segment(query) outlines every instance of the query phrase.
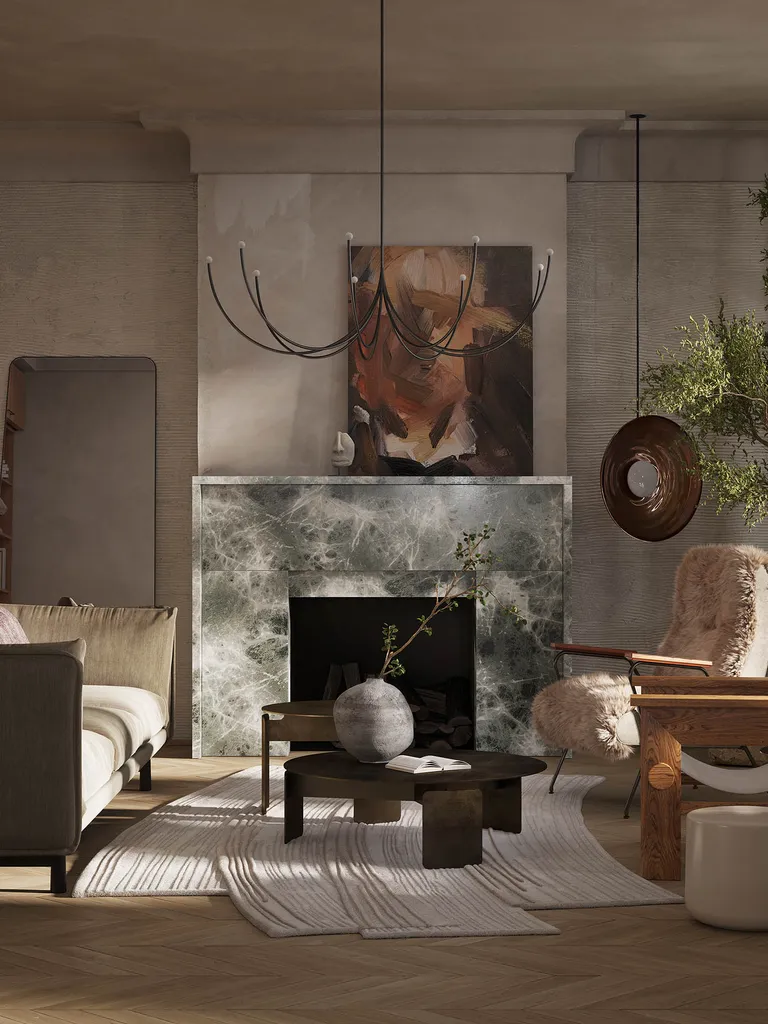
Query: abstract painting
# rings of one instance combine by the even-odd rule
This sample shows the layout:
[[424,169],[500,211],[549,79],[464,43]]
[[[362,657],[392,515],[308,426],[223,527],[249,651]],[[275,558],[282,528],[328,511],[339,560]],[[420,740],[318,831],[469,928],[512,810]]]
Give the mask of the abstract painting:
[[[374,356],[365,360],[356,344],[349,349],[349,431],[356,444],[355,460],[349,471],[351,475],[531,475],[533,471],[533,420],[532,397],[533,369],[532,328],[525,324],[517,338],[493,353],[466,358],[444,355],[428,362],[416,357],[399,344],[385,312]],[[384,249],[385,278],[395,306],[403,321],[423,339],[438,340],[456,315],[461,273],[470,274],[471,248],[448,246],[401,247],[389,246]],[[482,349],[518,325],[530,306],[532,291],[531,247],[480,246],[477,269],[468,305],[450,347]],[[358,278],[358,319],[369,306],[378,279],[380,256],[377,246],[353,248],[353,272]],[[367,338],[374,334],[375,317],[364,332]],[[350,296],[350,327],[353,321]]]

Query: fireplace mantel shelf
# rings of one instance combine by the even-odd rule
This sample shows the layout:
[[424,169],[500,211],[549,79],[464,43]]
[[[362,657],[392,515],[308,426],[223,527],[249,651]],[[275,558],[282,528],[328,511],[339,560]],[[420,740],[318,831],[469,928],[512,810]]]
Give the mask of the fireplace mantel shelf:
[[203,475],[192,478],[195,487],[210,485],[239,485],[252,486],[281,485],[298,485],[405,486],[410,485],[453,486],[552,485],[561,485],[570,489],[571,478],[566,476],[500,476],[468,477],[392,476],[211,476]]
[[551,678],[549,643],[569,636],[571,485],[568,477],[318,477],[198,476],[193,483],[195,546],[193,586],[194,612],[193,755],[252,755],[259,754],[261,706],[290,698],[289,642],[291,597],[427,597],[434,594],[435,584],[456,569],[455,546],[463,531],[478,532],[486,522],[495,530],[489,546],[495,555],[491,583],[501,602],[517,604],[526,621],[522,626],[491,603],[475,606],[475,723],[478,749],[533,753],[538,746],[529,721],[530,702],[537,689]]

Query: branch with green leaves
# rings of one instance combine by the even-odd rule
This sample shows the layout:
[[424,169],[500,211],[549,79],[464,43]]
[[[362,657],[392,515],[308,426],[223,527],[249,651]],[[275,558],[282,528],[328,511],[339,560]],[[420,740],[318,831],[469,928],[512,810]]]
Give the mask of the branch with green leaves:
[[399,645],[398,628],[395,624],[384,624],[382,631],[384,659],[379,678],[402,676],[407,671],[399,657],[422,633],[430,637],[433,631],[432,624],[435,617],[445,611],[454,611],[460,599],[475,600],[485,606],[490,598],[496,600],[504,614],[515,616],[520,625],[525,622],[515,605],[506,605],[496,597],[483,574],[490,571],[494,561],[494,553],[482,549],[495,530],[486,523],[479,533],[462,533],[462,540],[458,542],[454,554],[459,565],[446,584],[436,583],[434,603],[429,613],[418,616],[418,625],[408,640]]

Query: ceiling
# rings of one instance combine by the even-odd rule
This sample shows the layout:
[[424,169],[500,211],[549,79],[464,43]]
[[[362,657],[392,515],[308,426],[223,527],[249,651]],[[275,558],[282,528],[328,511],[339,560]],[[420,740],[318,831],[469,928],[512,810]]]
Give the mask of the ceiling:
[[[377,104],[378,0],[0,0],[0,120],[138,120],[141,111],[243,117],[297,118],[318,111],[368,109]],[[643,110],[652,117],[679,120],[768,119],[768,18],[764,0],[501,0],[388,0],[387,105],[400,110]]]

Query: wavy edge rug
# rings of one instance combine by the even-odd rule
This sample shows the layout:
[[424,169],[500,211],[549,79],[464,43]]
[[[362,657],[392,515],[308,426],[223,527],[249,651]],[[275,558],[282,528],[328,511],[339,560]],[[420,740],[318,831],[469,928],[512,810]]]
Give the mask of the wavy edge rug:
[[305,799],[305,835],[287,845],[283,841],[282,766],[270,770],[274,801],[265,817],[258,812],[261,770],[254,766],[162,807],[118,835],[86,865],[71,894],[75,898],[114,896],[228,895],[242,915],[270,936],[358,933],[365,938],[444,937],[559,933],[558,929],[532,916],[528,911],[680,903],[682,898],[631,872],[607,853],[586,827],[580,810],[585,794],[605,780],[597,775],[561,777],[556,794],[547,793],[549,778],[537,775],[523,780],[523,831],[518,836],[490,829],[483,832],[483,864],[457,869],[426,870],[421,863],[421,807],[405,802],[400,822],[376,825],[354,824],[351,800]]

